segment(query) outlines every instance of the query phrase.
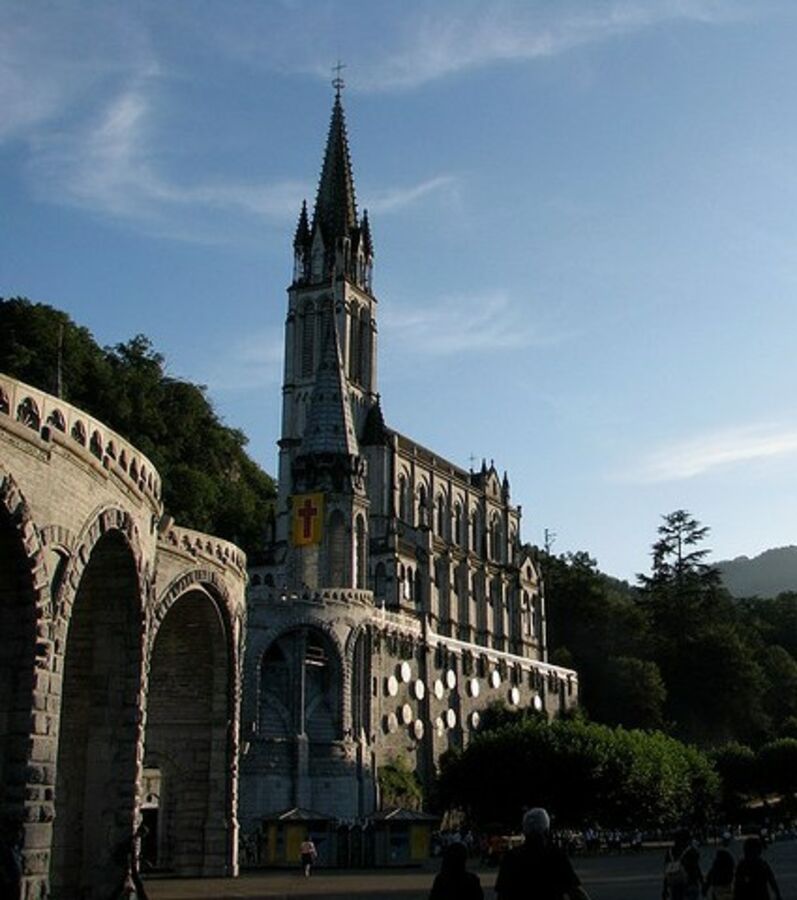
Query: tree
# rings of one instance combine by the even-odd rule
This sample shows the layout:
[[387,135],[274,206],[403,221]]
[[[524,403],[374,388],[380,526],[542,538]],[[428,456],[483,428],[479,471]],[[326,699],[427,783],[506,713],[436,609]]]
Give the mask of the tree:
[[655,664],[646,660],[651,651],[647,618],[635,603],[629,586],[598,571],[596,560],[584,551],[557,557],[542,554],[540,558],[545,581],[550,659],[557,664],[571,666],[579,672],[581,689],[580,701],[592,719],[606,724],[653,728],[662,725],[663,685]]
[[479,736],[462,753],[446,755],[442,760],[438,791],[444,808],[462,810],[474,823],[502,823],[509,828],[516,828],[524,807],[542,805],[551,810],[560,826],[579,826],[588,821],[599,821],[606,826],[646,825],[667,826],[686,819],[698,820],[713,808],[719,782],[707,758],[694,748],[682,744],[660,732],[626,731],[575,719],[553,721],[529,718]]
[[736,739],[758,742],[768,733],[770,722],[759,701],[766,682],[753,645],[741,626],[737,608],[721,584],[718,570],[704,562],[710,551],[702,545],[709,531],[685,510],[677,510],[664,517],[652,549],[652,570],[650,576],[640,575],[640,606],[648,616],[653,637],[653,656],[661,671],[667,690],[666,716],[679,736],[710,746]]
[[400,807],[408,809],[421,809],[423,794],[421,786],[417,776],[410,766],[405,756],[396,755],[378,769],[377,778],[380,791],[381,808]]
[[165,359],[143,334],[112,347],[100,348],[86,329],[76,326],[67,315],[46,305],[16,298],[0,301],[0,370],[43,390],[57,392],[59,370],[63,398],[91,414],[127,439],[152,461],[162,478],[164,507],[182,525],[218,535],[239,544],[251,558],[261,551],[270,510],[276,493],[274,482],[245,452],[246,438],[240,431],[225,426],[215,412],[203,387],[167,375]]

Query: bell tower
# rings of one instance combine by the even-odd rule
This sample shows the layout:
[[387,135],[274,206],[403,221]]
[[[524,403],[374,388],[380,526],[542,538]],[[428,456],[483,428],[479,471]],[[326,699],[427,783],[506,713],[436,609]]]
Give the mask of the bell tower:
[[341,97],[343,82],[339,75],[333,82],[335,94],[320,178],[311,220],[306,201],[302,205],[293,244],[294,256],[293,279],[288,291],[281,438],[279,442],[279,510],[276,539],[287,547],[286,574],[293,586],[365,588],[368,508],[365,459],[360,454],[358,440],[370,409],[376,405],[376,300],[372,292],[373,245],[367,212],[358,217],[346,126]]

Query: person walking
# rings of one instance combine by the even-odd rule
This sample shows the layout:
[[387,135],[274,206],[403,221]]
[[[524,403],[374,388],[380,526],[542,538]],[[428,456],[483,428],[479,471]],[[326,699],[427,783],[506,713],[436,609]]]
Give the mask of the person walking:
[[435,877],[428,900],[483,900],[484,896],[479,877],[475,874],[467,871],[467,846],[461,842],[454,842],[446,847],[443,852],[441,870]]
[[560,900],[565,894],[572,900],[589,900],[566,854],[550,840],[550,817],[544,808],[532,808],[525,813],[522,823],[524,843],[506,853],[501,862],[495,886],[496,895],[501,900],[522,900],[533,895],[536,900]]
[[760,839],[756,837],[750,837],[745,840],[743,847],[743,857],[737,865],[734,883],[733,900],[768,900],[773,897],[777,900],[781,900],[781,894],[771,868],[766,861],[762,860],[763,845]]
[[701,870],[699,853],[688,830],[680,829],[674,836],[673,846],[666,852],[662,893],[662,900],[699,900],[703,887],[703,878]]
[[312,867],[317,857],[317,852],[314,844],[308,833],[305,839],[301,844],[300,851],[303,873],[306,878],[310,876]]
[[721,846],[717,850],[715,857],[705,879],[705,896],[710,900],[733,900],[733,881],[736,861],[729,847],[732,835],[726,831],[722,836]]

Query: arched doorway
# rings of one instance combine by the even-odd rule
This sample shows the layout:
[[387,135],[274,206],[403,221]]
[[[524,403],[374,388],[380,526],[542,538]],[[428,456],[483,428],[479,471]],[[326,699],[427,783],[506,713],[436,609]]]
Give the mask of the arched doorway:
[[23,818],[26,785],[24,779],[29,748],[36,638],[36,615],[30,562],[25,552],[18,533],[9,520],[4,508],[0,507],[0,815],[21,822]]
[[132,551],[120,532],[109,531],[95,545],[81,579],[67,626],[58,744],[51,877],[53,896],[62,900],[78,897],[108,896],[119,887],[125,870],[124,848],[133,831],[140,711],[142,617],[140,603],[140,588]]
[[179,597],[166,614],[154,639],[149,672],[144,767],[159,772],[158,814],[147,813],[157,830],[157,844],[149,851],[155,867],[182,875],[229,875],[230,850],[233,837],[230,830],[232,814],[230,806],[232,689],[227,626],[216,600],[204,588],[196,587]]

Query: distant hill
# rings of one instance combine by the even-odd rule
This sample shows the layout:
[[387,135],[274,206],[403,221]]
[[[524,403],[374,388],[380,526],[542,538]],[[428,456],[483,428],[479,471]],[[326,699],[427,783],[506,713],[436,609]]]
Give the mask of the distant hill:
[[752,558],[741,556],[729,561],[723,561],[716,564],[722,575],[723,583],[734,597],[773,597],[785,591],[797,591],[797,546],[791,546],[770,549]]

